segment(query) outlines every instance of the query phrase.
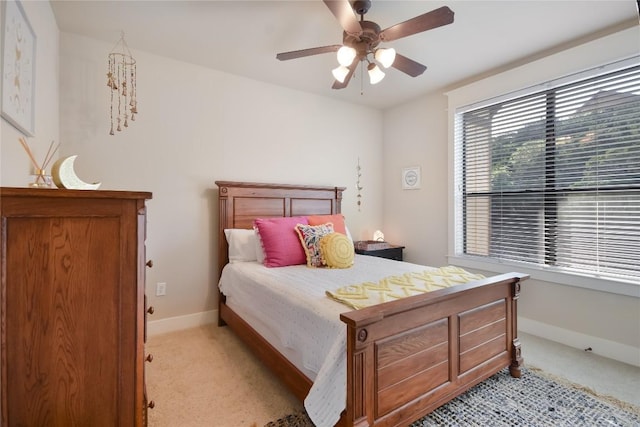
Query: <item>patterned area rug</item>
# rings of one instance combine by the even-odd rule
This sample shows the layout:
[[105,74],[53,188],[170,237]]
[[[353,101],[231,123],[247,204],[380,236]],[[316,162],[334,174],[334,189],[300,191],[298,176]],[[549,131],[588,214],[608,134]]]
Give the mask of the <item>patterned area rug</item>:
[[[409,427],[442,426],[536,426],[542,427],[605,426],[640,426],[640,408],[602,396],[598,396],[586,388],[568,383],[562,380],[555,380],[545,374],[541,374],[531,369],[524,368],[520,379],[512,378],[507,369],[500,372],[423,418],[413,423]],[[264,427],[313,427],[313,424],[304,412],[290,415],[269,423]]]

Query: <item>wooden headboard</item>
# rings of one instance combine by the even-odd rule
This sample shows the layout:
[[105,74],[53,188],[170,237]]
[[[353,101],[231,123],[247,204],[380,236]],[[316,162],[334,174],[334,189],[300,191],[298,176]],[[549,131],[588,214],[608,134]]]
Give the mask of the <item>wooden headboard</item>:
[[341,212],[342,193],[346,187],[337,187],[260,183],[220,181],[214,181],[219,189],[219,197],[218,258],[219,276],[223,268],[228,262],[228,248],[226,239],[224,235],[224,229],[235,228],[251,229],[255,218],[334,214]]

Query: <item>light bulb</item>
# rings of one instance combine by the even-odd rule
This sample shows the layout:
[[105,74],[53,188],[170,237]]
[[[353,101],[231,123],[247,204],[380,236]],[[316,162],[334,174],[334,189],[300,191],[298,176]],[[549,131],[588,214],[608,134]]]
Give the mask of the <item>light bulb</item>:
[[356,56],[356,49],[346,46],[342,46],[337,52],[337,59],[341,66],[347,67],[351,65]]
[[379,83],[385,76],[385,73],[376,65],[372,63],[371,62],[368,66],[368,72],[370,80],[371,85]]
[[375,51],[375,59],[385,68],[389,68],[393,63],[395,59],[396,53],[395,49],[391,48],[380,48]]
[[348,68],[344,66],[340,66],[332,70],[332,73],[335,79],[341,83],[343,83],[346,77],[349,72]]

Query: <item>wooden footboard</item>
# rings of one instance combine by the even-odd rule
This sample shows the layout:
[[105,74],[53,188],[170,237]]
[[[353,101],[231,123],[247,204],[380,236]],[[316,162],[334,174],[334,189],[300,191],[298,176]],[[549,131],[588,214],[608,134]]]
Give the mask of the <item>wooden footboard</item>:
[[523,361],[517,334],[517,301],[520,290],[520,282],[529,276],[519,274],[507,274],[343,314],[340,318],[347,324],[347,407],[341,424],[348,426],[403,426],[425,415],[509,365],[512,376],[519,377]]
[[[510,273],[363,309],[345,313],[340,316],[347,326],[347,403],[338,426],[405,426],[431,412],[502,369],[509,367],[512,376],[519,378],[523,361],[517,334],[517,301],[520,290],[520,282],[529,277],[522,274]],[[222,298],[220,317],[284,383],[301,401],[311,388],[311,381],[226,305]]]

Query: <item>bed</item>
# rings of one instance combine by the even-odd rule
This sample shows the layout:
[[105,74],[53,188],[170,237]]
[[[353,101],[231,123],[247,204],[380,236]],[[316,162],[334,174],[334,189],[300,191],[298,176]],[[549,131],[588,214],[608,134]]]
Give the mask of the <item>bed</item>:
[[[341,393],[325,393],[322,397],[340,395],[342,406],[335,425],[344,426],[402,426],[420,418],[507,366],[512,376],[520,377],[523,360],[517,333],[517,303],[524,274],[510,273],[478,280],[427,293],[356,310],[327,299],[321,303],[337,314],[328,322],[334,329],[338,323],[342,336],[340,360],[344,360],[345,369],[339,385]],[[219,221],[218,232],[219,277],[232,274],[234,264],[229,262],[225,229],[251,229],[256,218],[336,214],[341,212],[342,187],[215,181],[218,188]],[[226,325],[272,370],[305,405],[320,380],[296,358],[296,349],[277,342],[272,337],[279,332],[262,326],[257,310],[233,306],[219,286],[219,326]],[[364,268],[406,268],[407,263],[357,255],[356,264],[371,263]],[[290,270],[306,275],[315,269],[299,266]],[[254,269],[278,270],[256,265],[250,267]],[[303,338],[304,331],[296,335]]]

